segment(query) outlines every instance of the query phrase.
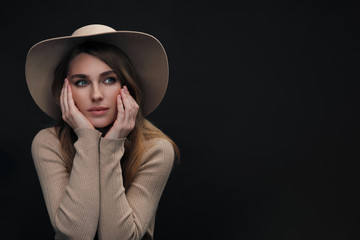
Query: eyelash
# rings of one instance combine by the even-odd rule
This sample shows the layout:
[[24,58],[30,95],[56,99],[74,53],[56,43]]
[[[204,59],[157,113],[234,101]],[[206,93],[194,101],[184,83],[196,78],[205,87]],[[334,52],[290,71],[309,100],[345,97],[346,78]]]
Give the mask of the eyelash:
[[106,83],[108,84],[115,83],[116,82],[116,78],[114,77],[109,77],[105,79],[104,82],[105,82],[110,79],[111,81],[111,83]]
[[[79,80],[75,82],[75,86],[82,87],[88,84],[88,82],[84,80]],[[86,84],[81,84],[81,83],[85,83]]]
[[[115,83],[116,82],[116,78],[114,77],[108,77],[106,78],[105,78],[103,82],[108,85],[111,84]],[[75,86],[82,87],[88,85],[88,81],[84,80],[79,80],[75,82]],[[111,82],[107,82],[107,80],[111,80]]]

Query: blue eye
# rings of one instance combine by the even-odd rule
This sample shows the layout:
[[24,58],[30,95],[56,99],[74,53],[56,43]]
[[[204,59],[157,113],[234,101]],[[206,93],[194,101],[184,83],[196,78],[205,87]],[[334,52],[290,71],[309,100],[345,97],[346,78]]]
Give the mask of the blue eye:
[[84,86],[88,84],[87,81],[83,80],[78,80],[80,81],[76,81],[75,84],[77,86]]
[[105,79],[104,82],[107,83],[107,84],[116,82],[116,79],[113,77],[109,77]]

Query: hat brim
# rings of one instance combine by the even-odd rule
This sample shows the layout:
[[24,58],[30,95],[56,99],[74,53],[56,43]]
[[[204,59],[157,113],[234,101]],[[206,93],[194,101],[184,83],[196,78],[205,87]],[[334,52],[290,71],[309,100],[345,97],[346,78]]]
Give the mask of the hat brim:
[[31,95],[36,103],[46,114],[55,119],[61,119],[61,111],[59,107],[55,102],[51,90],[51,86],[53,81],[55,68],[68,52],[75,46],[87,40],[105,42],[117,46],[128,56],[133,65],[142,94],[142,107],[144,115],[151,113],[161,102],[165,94],[168,85],[169,71],[167,55],[161,43],[154,37],[145,33],[133,31],[116,31],[106,33],[83,36],[70,36],[54,38],[42,41],[34,45],[28,52],[25,65],[25,74],[28,87]]

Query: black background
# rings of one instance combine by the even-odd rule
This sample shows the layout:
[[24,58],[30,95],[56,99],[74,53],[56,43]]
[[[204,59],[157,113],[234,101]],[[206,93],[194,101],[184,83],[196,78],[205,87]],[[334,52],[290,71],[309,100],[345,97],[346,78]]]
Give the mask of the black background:
[[7,1],[0,7],[1,33],[1,142],[0,146],[1,168],[1,239],[53,239],[53,234],[30,152],[31,141],[37,132],[53,122],[34,103],[28,91],[24,75],[24,65],[27,52],[33,44],[45,39],[68,35],[81,26],[94,23],[106,24],[118,30],[134,30],[150,33],[159,39],[167,51],[170,67],[170,79],[167,93],[160,107],[148,117],[152,121],[174,139],[181,149],[181,164],[174,169],[159,205],[155,233],[157,239],[357,239],[359,226],[359,162],[358,74],[359,64],[356,46],[359,42],[359,5],[358,1],[262,1],[83,1],[56,1]]

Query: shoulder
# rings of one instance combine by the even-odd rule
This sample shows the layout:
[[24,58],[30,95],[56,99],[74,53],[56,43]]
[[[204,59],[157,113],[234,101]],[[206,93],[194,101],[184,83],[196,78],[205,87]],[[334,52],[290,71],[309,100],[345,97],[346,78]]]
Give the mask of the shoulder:
[[173,166],[175,155],[173,146],[169,140],[162,138],[153,138],[155,139],[148,140],[146,141],[147,149],[144,154],[143,157],[143,164],[149,164],[155,166],[160,166],[165,167],[172,168]]
[[147,147],[148,146],[147,150],[148,149],[147,153],[156,152],[163,154],[169,155],[169,157],[174,157],[174,150],[173,146],[169,140],[162,138],[153,138],[155,139],[148,140],[146,143]]
[[157,147],[169,149],[173,149],[173,147],[170,141],[164,138],[156,137],[158,138],[154,138],[146,141],[146,144],[151,148],[155,147],[155,148]]
[[53,127],[49,127],[51,128],[46,128],[39,131],[35,136],[33,140],[33,145],[34,143],[43,142],[47,142],[57,140],[57,135],[56,137],[55,128]]
[[32,144],[32,151],[33,151],[39,148],[46,147],[50,147],[57,148],[59,145],[59,141],[56,135],[54,126],[49,128],[46,128],[41,130],[37,133],[33,139]]

